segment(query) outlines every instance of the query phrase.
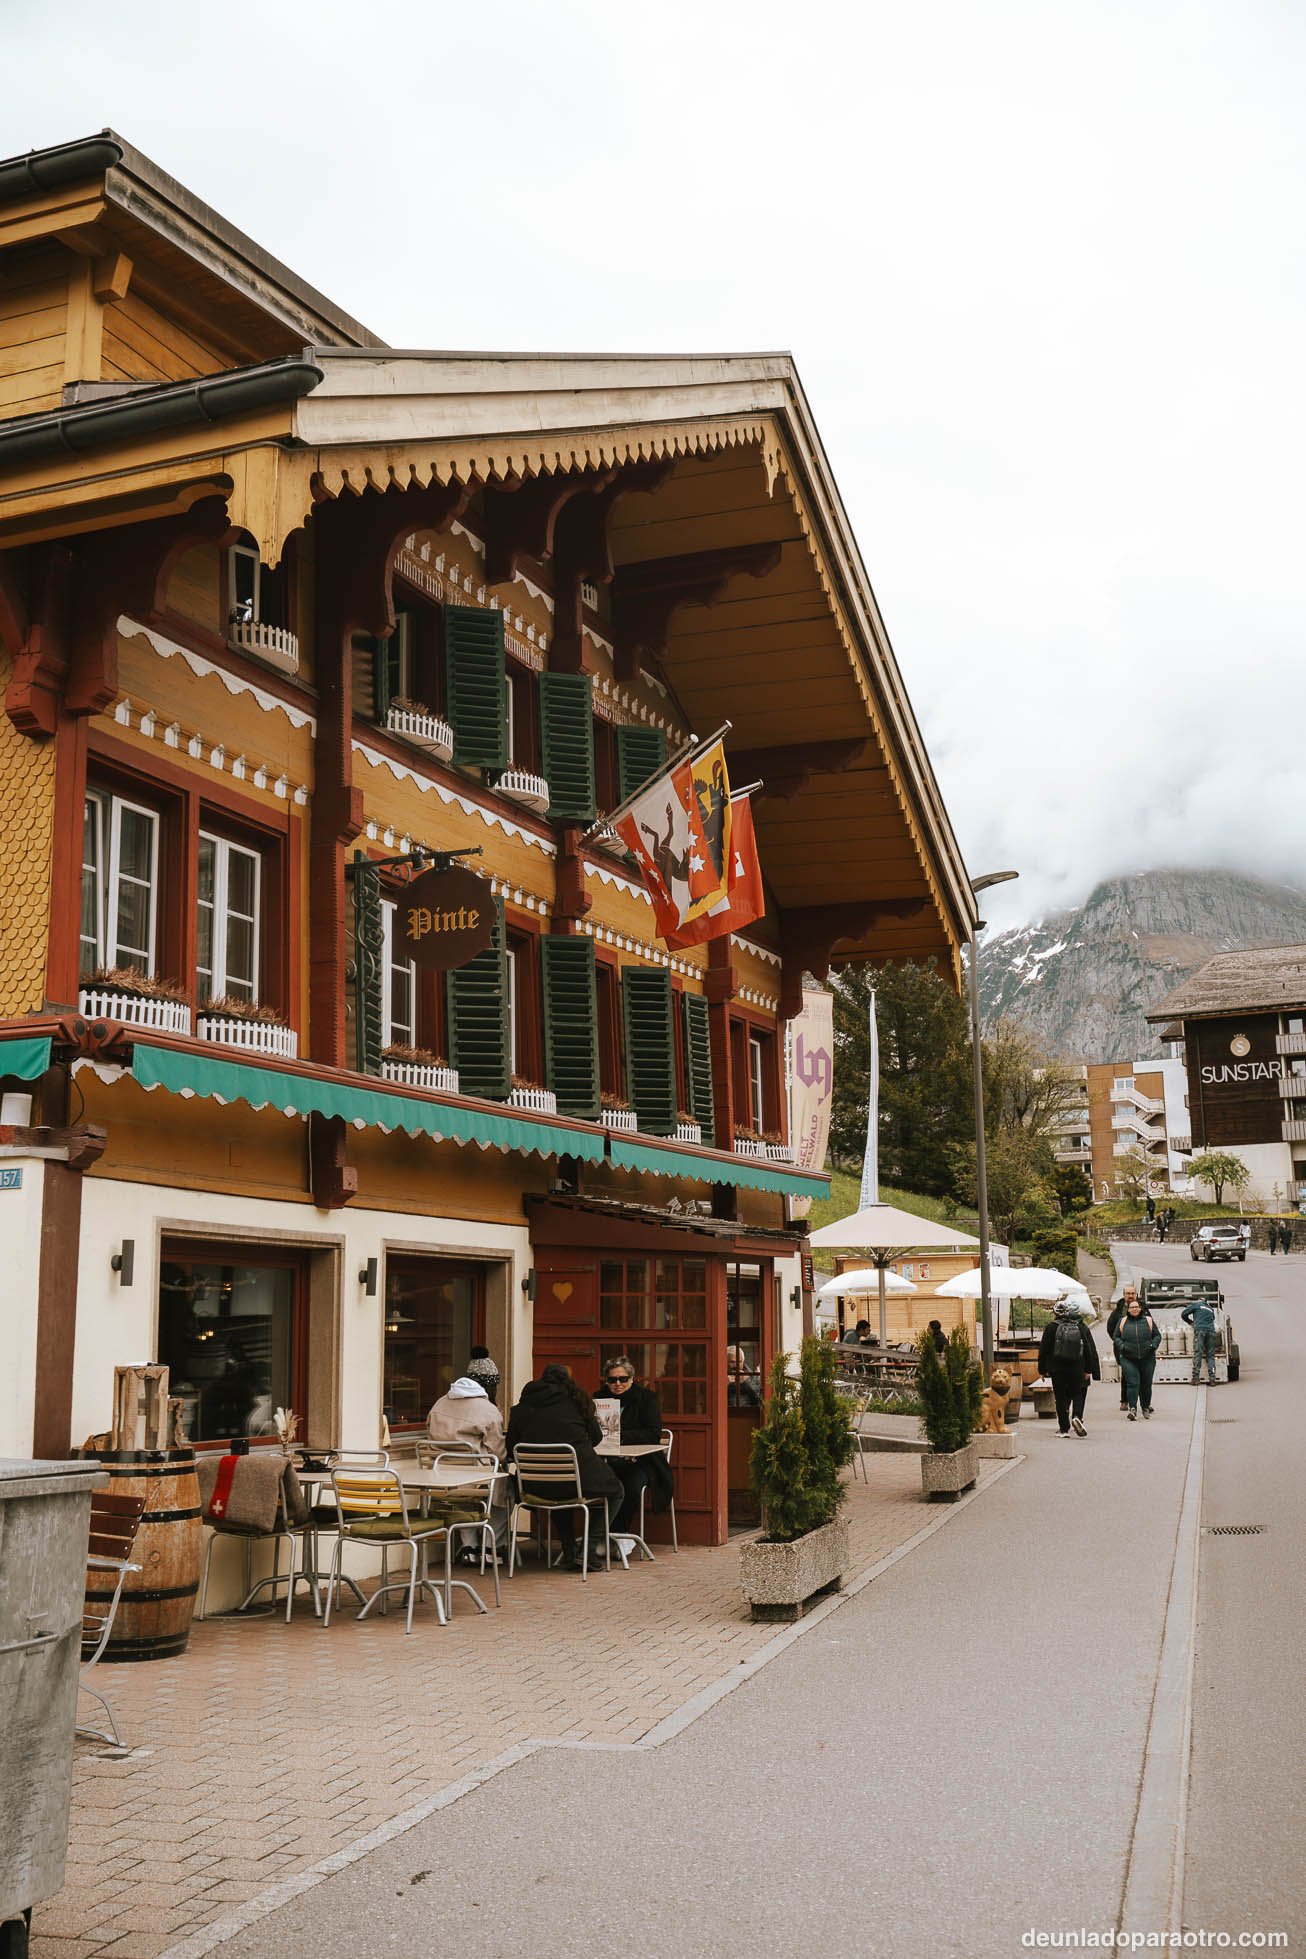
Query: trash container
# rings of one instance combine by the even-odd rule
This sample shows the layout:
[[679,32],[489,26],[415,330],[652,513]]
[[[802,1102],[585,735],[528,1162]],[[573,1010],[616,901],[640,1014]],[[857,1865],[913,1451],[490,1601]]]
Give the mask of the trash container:
[[62,1889],[66,1859],[91,1493],[107,1481],[95,1462],[0,1460],[0,1959],[19,1959],[27,1952],[27,1921],[33,1908]]

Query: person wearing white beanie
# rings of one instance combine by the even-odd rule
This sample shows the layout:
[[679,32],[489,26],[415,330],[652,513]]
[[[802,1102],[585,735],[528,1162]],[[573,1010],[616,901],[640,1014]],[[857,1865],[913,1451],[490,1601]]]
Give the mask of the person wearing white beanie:
[[462,1375],[453,1381],[447,1392],[434,1403],[427,1417],[427,1434],[436,1443],[482,1450],[493,1454],[502,1462],[504,1455],[504,1425],[502,1415],[480,1381]]

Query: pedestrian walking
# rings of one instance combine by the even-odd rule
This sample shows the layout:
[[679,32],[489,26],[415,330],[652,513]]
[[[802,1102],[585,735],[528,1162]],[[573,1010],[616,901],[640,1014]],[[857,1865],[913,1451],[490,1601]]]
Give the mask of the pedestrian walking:
[[1208,1382],[1215,1385],[1214,1363],[1216,1351],[1217,1318],[1215,1309],[1206,1299],[1198,1299],[1181,1311],[1181,1319],[1189,1323],[1193,1330],[1193,1351],[1191,1379],[1193,1384],[1199,1383],[1202,1357],[1206,1359]]
[[1158,1242],[1164,1243],[1168,1230],[1170,1219],[1167,1211],[1163,1210],[1158,1213],[1156,1226]]
[[1150,1314],[1145,1314],[1136,1295],[1125,1300],[1125,1313],[1118,1323],[1114,1338],[1114,1352],[1120,1364],[1129,1420],[1136,1420],[1141,1405],[1144,1419],[1150,1419],[1152,1412],[1152,1388],[1157,1350],[1161,1342],[1160,1332]]
[[1293,1231],[1291,1225],[1284,1224],[1280,1233],[1282,1253],[1286,1256],[1292,1251]]
[[1277,1225],[1272,1221],[1269,1227],[1269,1247],[1270,1255],[1274,1256],[1278,1250],[1279,1232]]
[[1065,1300],[1056,1300],[1054,1307],[1054,1318],[1043,1330],[1039,1352],[1039,1370],[1052,1383],[1060,1436],[1068,1436],[1072,1431],[1082,1438],[1087,1432],[1083,1418],[1089,1380],[1100,1377],[1100,1363],[1091,1332]]
[[1145,1209],[1146,1213],[1146,1217],[1149,1224],[1154,1222],[1156,1207],[1155,1200],[1153,1196],[1149,1194],[1146,1199]]
[[[1124,1318],[1130,1301],[1137,1303],[1137,1293],[1135,1285],[1127,1281],[1122,1290],[1121,1298],[1112,1309],[1107,1321],[1107,1336],[1113,1343],[1120,1323]],[[1125,1412],[1128,1406],[1123,1370],[1120,1375],[1120,1411]]]

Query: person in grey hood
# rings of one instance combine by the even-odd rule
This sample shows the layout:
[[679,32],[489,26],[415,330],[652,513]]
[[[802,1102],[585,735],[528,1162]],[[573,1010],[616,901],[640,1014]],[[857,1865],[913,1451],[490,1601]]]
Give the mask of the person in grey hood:
[[1206,1361],[1208,1382],[1214,1386],[1216,1379],[1214,1369],[1218,1323],[1216,1309],[1207,1296],[1195,1300],[1181,1311],[1181,1319],[1192,1325],[1193,1333],[1192,1384],[1199,1384],[1203,1356]]
[[1074,1433],[1082,1438],[1087,1432],[1083,1418],[1089,1380],[1100,1377],[1100,1364],[1093,1335],[1066,1299],[1058,1299],[1054,1306],[1054,1318],[1044,1329],[1040,1342],[1039,1371],[1052,1382],[1060,1435],[1069,1437],[1073,1425]]

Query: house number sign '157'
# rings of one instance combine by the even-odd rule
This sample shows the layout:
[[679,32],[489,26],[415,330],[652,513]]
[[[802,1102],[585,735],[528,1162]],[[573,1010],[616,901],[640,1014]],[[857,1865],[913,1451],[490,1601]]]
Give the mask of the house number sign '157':
[[410,959],[428,970],[444,971],[460,967],[492,943],[497,910],[488,883],[464,868],[455,866],[448,869],[428,871],[414,879],[396,899],[394,953],[396,960]]

